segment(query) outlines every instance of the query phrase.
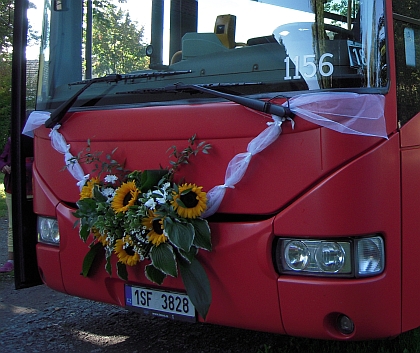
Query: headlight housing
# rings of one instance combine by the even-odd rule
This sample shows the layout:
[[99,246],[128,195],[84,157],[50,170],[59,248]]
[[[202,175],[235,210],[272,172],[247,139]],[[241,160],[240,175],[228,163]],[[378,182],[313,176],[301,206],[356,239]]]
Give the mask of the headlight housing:
[[58,223],[58,219],[43,217],[39,216],[37,221],[37,225],[38,239],[39,242],[44,243],[55,245],[60,245],[60,237]]
[[275,264],[279,273],[286,274],[349,277],[361,277],[377,275],[383,272],[385,264],[384,243],[382,236],[375,235],[368,237],[360,238],[332,239],[308,239],[286,238],[279,238],[275,244],[274,259]]

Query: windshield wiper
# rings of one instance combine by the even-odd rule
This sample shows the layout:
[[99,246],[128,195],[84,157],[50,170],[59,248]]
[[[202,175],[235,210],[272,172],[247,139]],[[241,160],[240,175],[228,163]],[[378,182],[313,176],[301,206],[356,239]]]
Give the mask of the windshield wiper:
[[[192,73],[192,70],[176,70],[174,71],[158,71],[144,72],[136,74],[119,74],[120,78],[118,81],[122,81],[126,82],[131,81],[136,79],[147,78],[153,78],[171,76],[187,74]],[[85,84],[89,83],[93,80],[98,80],[96,79],[88,79],[90,80],[85,80],[69,83],[69,86]],[[115,75],[109,75],[97,79],[102,80],[97,82],[103,82],[107,80],[103,80]]]
[[218,91],[212,88],[221,88],[254,85],[259,85],[263,83],[242,83],[226,84],[222,83],[218,84],[187,84],[177,83],[175,84],[161,88],[141,89],[129,92],[121,92],[121,94],[128,93],[136,94],[147,93],[172,92],[189,92],[193,91],[205,93],[234,102],[246,107],[269,114],[272,114],[281,117],[292,117],[293,115],[289,108],[273,104],[269,101],[265,101],[253,98],[245,97]]
[[63,103],[52,112],[49,119],[45,123],[46,128],[52,128],[59,123],[70,108],[81,94],[94,83],[105,82],[116,82],[121,81],[123,76],[118,74],[108,75],[103,77],[97,78],[92,79],[88,81],[86,81],[85,85],[66,101]]
[[51,128],[60,123],[63,118],[68,111],[72,106],[79,96],[88,88],[93,84],[103,82],[109,83],[114,82],[125,81],[125,82],[143,78],[163,77],[168,76],[187,74],[192,72],[192,70],[179,70],[177,71],[157,71],[135,74],[127,74],[123,75],[117,74],[113,74],[102,77],[92,79],[88,80],[71,83],[68,85],[78,85],[82,84],[85,85],[66,101],[63,103],[52,112],[50,117],[45,123],[46,128]]

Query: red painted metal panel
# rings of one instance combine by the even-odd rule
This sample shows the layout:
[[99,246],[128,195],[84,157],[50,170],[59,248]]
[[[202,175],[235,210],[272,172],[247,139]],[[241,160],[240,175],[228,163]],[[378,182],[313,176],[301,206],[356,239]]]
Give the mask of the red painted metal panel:
[[65,293],[62,277],[61,269],[60,254],[59,247],[38,243],[36,247],[37,255],[38,268],[40,273],[40,276],[44,283],[49,287],[57,291],[63,292]]
[[[401,252],[400,205],[399,142],[397,135],[331,175],[283,212],[276,217],[274,224],[274,233],[279,236],[295,236],[327,238],[331,237],[360,236],[378,233],[383,236],[385,244],[386,268],[381,276],[368,279],[350,279],[332,280],[301,277],[281,276],[279,280],[279,292],[283,322],[286,332],[291,335],[336,339],[364,339],[391,336],[401,333]],[[333,326],[339,312],[348,316],[355,322],[355,332],[349,336],[340,335]]]
[[325,236],[329,237],[359,235],[382,231],[387,232],[391,231],[392,236],[399,239],[400,227],[400,216],[399,209],[400,201],[399,144],[398,135],[384,141],[368,153],[356,159],[342,168],[333,172],[309,190],[298,200],[287,208],[276,220],[274,224],[274,233],[279,235],[298,236]]
[[[76,113],[64,124],[60,131],[71,146],[71,151],[75,156],[86,147],[87,140],[91,139],[91,150],[108,153],[118,147],[114,156],[117,160],[126,161],[126,169],[152,169],[169,166],[168,149],[175,144],[180,150],[186,146],[188,138],[197,133],[198,140],[211,143],[213,147],[209,155],[200,155],[180,170],[179,175],[188,181],[203,185],[206,191],[217,185],[223,184],[228,163],[238,153],[246,152],[248,143],[267,127],[266,123],[272,120],[269,117],[228,103],[202,105],[162,107],[124,110],[124,115],[117,110]],[[273,144],[253,157],[244,178],[232,190],[228,189],[219,211],[223,213],[250,214],[273,214],[316,182],[326,173],[348,161],[379,140],[374,138],[348,136],[318,128],[296,117],[296,126],[293,131],[288,122],[284,123],[283,132]],[[74,202],[79,198],[75,180],[64,169],[64,156],[51,148],[47,129],[40,128],[37,132],[36,155],[48,153],[48,158],[40,157],[37,166],[42,176],[61,201]],[[82,165],[87,174],[94,166]],[[334,143],[334,147],[324,147],[323,139],[327,143]],[[182,114],[182,118],[178,121],[173,118],[178,114]],[[118,115],[118,124],[113,123]],[[256,198],[263,201],[254,202]]]
[[403,330],[407,330],[415,328],[419,326],[420,309],[419,300],[420,277],[418,267],[419,259],[420,235],[420,149],[418,147],[410,149],[403,150],[401,154],[402,164],[402,230],[403,234],[402,251],[403,255],[402,260],[402,277],[403,299],[402,304],[403,326]]
[[419,146],[420,144],[420,114],[417,114],[416,116],[412,118],[409,122],[407,122],[401,130],[401,147],[403,148],[408,147]]
[[[300,336],[324,339],[357,340],[371,339],[377,337],[391,337],[401,333],[400,298],[400,287],[395,284],[398,280],[398,276],[392,275],[388,277],[388,272],[385,275],[370,279],[356,280],[299,279],[288,276],[279,280],[279,287],[283,324],[288,335]],[[355,327],[353,334],[349,335],[343,335],[336,330],[336,320],[341,313],[353,320]]]

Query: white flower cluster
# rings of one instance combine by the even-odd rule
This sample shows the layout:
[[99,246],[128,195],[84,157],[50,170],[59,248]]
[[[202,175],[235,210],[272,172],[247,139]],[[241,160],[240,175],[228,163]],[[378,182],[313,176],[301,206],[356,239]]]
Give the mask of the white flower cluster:
[[[106,198],[107,196],[107,201],[108,203],[112,202],[113,199],[115,195],[116,191],[113,187],[107,186],[102,189],[101,192]],[[114,175],[106,175],[104,179],[105,182],[111,184],[115,184],[116,181],[118,181],[118,177]]]
[[144,194],[144,198],[148,200],[144,202],[144,204],[148,209],[152,210],[156,209],[157,205],[161,205],[165,204],[168,200],[169,193],[167,191],[170,186],[170,182],[166,182],[157,190],[152,190],[154,191],[149,190],[148,192]]

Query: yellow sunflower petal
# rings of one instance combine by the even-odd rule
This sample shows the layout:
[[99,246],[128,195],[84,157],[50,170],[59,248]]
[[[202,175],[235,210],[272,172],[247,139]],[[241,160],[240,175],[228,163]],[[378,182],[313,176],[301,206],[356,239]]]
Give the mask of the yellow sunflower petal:
[[100,181],[98,177],[95,177],[90,180],[88,180],[85,186],[84,185],[80,193],[80,200],[87,198],[92,198],[93,196],[93,186],[99,184]]
[[143,225],[148,229],[150,230],[147,236],[148,239],[153,245],[158,246],[162,243],[166,242],[168,238],[164,235],[163,230],[163,219],[158,220],[156,215],[153,211],[149,210],[148,215],[148,217],[145,217],[142,221],[142,225]]
[[136,186],[134,181],[124,183],[117,189],[113,200],[111,204],[112,209],[117,213],[123,212],[127,211],[129,207],[134,205],[139,195],[139,191]]
[[124,248],[124,247],[127,242],[132,244],[131,238],[127,237],[122,238],[124,239],[117,239],[114,249],[114,251],[116,254],[119,260],[118,261],[129,266],[133,266],[135,265],[140,261],[140,257],[138,253],[133,250],[129,248]]
[[101,234],[97,228],[96,227],[92,227],[91,231],[92,233],[98,241],[102,243],[103,247],[104,246],[108,245],[107,235],[105,234]]
[[[174,209],[178,214],[180,216],[186,218],[194,218],[198,217],[206,210],[207,206],[207,198],[206,193],[202,191],[202,187],[199,187],[195,184],[182,184],[179,188],[178,193],[173,192],[173,201],[171,202]],[[181,206],[177,201],[179,198],[182,202],[185,207]],[[183,195],[183,193],[188,190],[189,191]]]

